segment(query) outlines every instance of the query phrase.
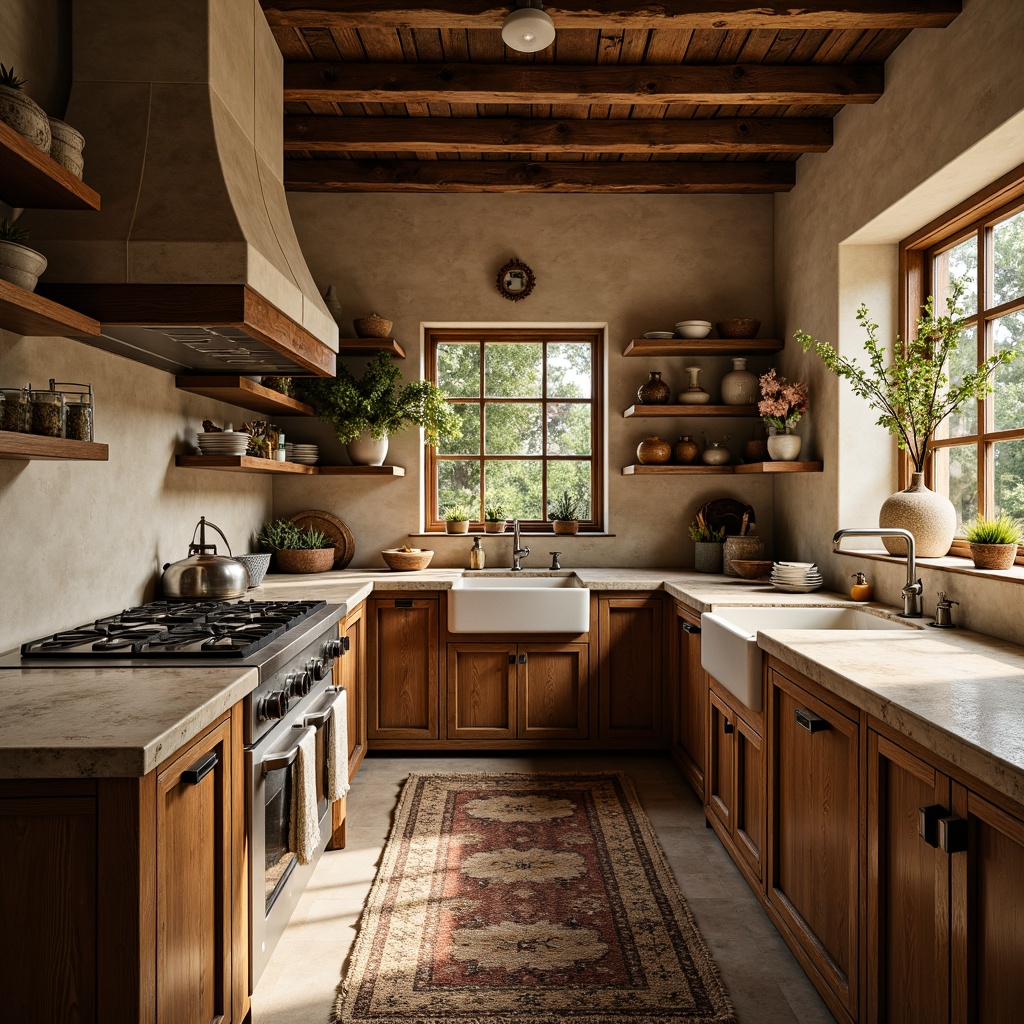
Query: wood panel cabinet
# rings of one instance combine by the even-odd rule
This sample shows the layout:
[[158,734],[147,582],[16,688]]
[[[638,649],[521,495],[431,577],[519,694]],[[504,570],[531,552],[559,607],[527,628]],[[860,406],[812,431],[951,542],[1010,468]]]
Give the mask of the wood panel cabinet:
[[[333,665],[333,685],[346,689],[346,699],[349,778],[354,778],[365,755],[367,747],[366,676],[366,627],[365,604],[360,604],[339,623],[339,636],[342,641],[342,652]],[[328,849],[343,849],[346,844],[347,799],[342,798],[332,805],[332,835],[328,845]]]
[[368,603],[367,639],[371,655],[367,667],[368,738],[373,739],[437,740],[439,736],[440,707],[438,649],[438,597],[430,596],[413,598],[393,597],[373,598]]
[[708,708],[708,752],[706,782],[706,808],[721,824],[728,835],[732,829],[735,781],[734,766],[735,757],[734,750],[735,717],[730,721],[731,711],[717,693],[710,693]]
[[675,690],[671,704],[672,724],[671,751],[673,758],[702,802],[705,797],[705,773],[709,678],[701,664],[700,615],[678,602],[674,603],[671,654],[674,662],[674,671],[667,672],[668,678],[675,680]]
[[448,706],[447,739],[513,739],[516,734],[516,643],[449,643],[447,665]]

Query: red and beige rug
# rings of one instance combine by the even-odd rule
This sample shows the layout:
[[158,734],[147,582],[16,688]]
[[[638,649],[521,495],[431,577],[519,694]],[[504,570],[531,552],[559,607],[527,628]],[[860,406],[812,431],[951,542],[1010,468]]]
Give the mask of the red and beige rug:
[[411,775],[403,788],[393,829],[372,888],[346,978],[331,1019],[337,1024],[694,1024],[736,1021],[716,970],[627,777],[611,773]]

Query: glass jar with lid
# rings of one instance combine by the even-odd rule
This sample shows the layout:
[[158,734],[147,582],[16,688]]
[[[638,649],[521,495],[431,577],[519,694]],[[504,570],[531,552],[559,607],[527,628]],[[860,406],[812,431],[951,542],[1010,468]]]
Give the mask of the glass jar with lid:
[[30,431],[31,423],[31,409],[29,393],[26,389],[3,389],[0,393],[0,430],[26,433]]
[[63,395],[65,406],[65,438],[72,440],[92,442],[94,427],[93,405],[94,397],[92,385],[66,382],[57,382],[51,378],[50,383],[51,391],[59,391]]
[[30,433],[57,438],[64,437],[65,421],[65,411],[64,396],[59,392],[51,390],[34,390],[30,392],[31,420]]

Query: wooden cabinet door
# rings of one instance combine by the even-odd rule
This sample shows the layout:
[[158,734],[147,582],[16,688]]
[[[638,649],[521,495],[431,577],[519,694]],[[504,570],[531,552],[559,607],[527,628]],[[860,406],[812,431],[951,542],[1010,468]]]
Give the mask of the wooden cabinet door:
[[156,783],[157,948],[156,952],[157,1020],[186,1024],[229,1023],[232,1019],[232,960],[231,937],[232,905],[232,758],[230,721],[223,721],[158,771]]
[[733,810],[735,797],[734,752],[734,742],[735,730],[734,717],[725,703],[714,693],[709,693],[707,741],[708,753],[707,770],[705,781],[707,798],[706,807],[719,821],[727,833],[732,831]]
[[959,785],[954,785],[952,796],[954,815],[963,822],[962,843],[953,842],[949,856],[952,885],[951,913],[952,1021],[956,1024],[1001,1024],[1020,1021],[1024,1012],[1024,913],[1021,894],[1024,887],[1024,820]]
[[663,640],[662,625],[662,602],[660,596],[636,598],[616,597],[599,599],[599,681],[600,695],[599,738],[607,740],[659,740],[663,734],[661,654]]
[[763,738],[740,717],[734,719],[735,731],[733,738],[734,754],[735,798],[733,809],[733,831],[737,849],[757,879],[763,879],[762,866],[766,824],[765,756]]
[[586,739],[589,734],[589,646],[585,644],[547,644],[531,643],[519,645],[517,653],[517,700],[518,712],[517,735],[519,739]]
[[516,644],[499,643],[449,643],[447,665],[448,706],[447,739],[514,739],[516,727]]
[[367,679],[368,735],[369,739],[439,739],[438,603],[436,598],[396,599],[383,598],[370,600],[367,638],[369,651]]
[[339,634],[343,639],[347,639],[348,647],[335,663],[335,685],[344,687],[347,692],[347,721],[350,779],[354,776],[366,752],[366,654],[365,605],[361,604],[347,615],[339,626]]
[[858,881],[859,811],[858,724],[776,671],[769,671],[768,749],[769,753],[768,870],[767,897],[781,925],[828,988],[823,996],[857,1019],[859,886]]
[[699,798],[704,799],[709,679],[701,664],[699,616],[676,602],[674,621],[674,654],[676,663],[668,678],[676,678],[676,692],[673,704],[673,733],[672,752],[674,758]]

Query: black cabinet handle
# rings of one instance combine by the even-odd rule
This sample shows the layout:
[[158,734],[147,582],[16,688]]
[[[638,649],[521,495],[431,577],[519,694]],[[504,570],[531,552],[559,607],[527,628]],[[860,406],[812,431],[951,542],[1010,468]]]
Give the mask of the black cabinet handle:
[[524,652],[518,655],[518,663],[522,665],[522,664],[526,664],[527,660],[527,656]]
[[513,653],[508,656],[508,665],[514,665],[516,661],[516,657]]
[[181,783],[192,785],[198,783],[215,768],[218,762],[218,755],[216,751],[211,751],[188,769],[182,772],[181,779]]
[[726,734],[730,734],[734,732],[734,725],[726,719],[723,722],[723,732]]
[[413,599],[395,599],[394,605],[396,608],[409,609],[413,608]]
[[342,653],[348,653],[351,648],[351,640],[349,635],[343,635],[340,637],[341,643],[341,649]]
[[806,710],[798,709],[794,712],[797,724],[811,733],[827,730],[830,724],[824,719]]
[[692,624],[686,621],[683,621],[682,628],[686,633],[691,634],[699,635],[701,631],[700,627]]
[[968,824],[965,819],[953,816],[938,819],[938,837],[939,847],[945,852],[950,854],[964,852],[968,849]]
[[948,812],[943,806],[935,804],[919,807],[919,835],[930,847],[937,848],[939,840],[938,832],[940,819],[946,816]]

